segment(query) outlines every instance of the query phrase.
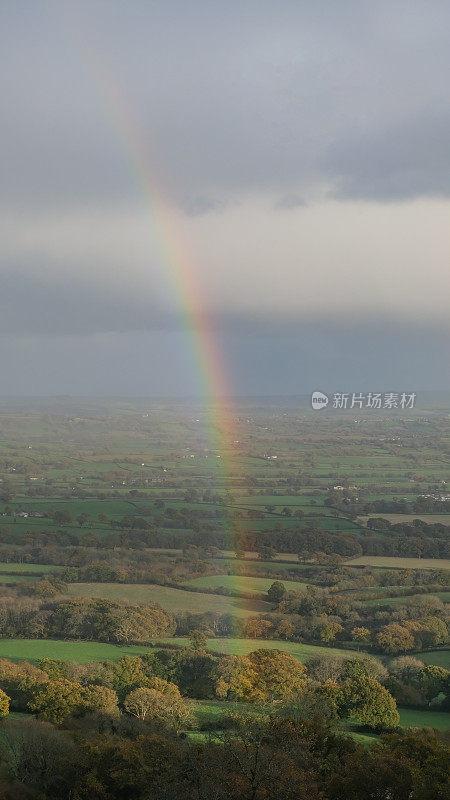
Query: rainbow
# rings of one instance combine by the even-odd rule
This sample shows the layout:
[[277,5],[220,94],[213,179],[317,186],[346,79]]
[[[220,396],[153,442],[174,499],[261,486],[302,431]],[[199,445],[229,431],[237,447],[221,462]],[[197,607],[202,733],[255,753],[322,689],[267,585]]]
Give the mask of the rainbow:
[[[186,331],[187,357],[192,367],[203,403],[207,424],[209,448],[221,457],[218,466],[221,485],[230,492],[234,465],[235,442],[238,437],[235,426],[236,414],[231,401],[232,392],[224,357],[218,344],[218,338],[203,290],[195,268],[195,260],[183,236],[164,190],[164,183],[156,165],[157,161],[151,154],[149,142],[144,138],[142,127],[125,91],[94,47],[89,32],[82,28],[80,16],[74,16],[73,4],[58,3],[54,6],[70,39],[76,46],[76,55],[81,52],[81,61],[95,90],[103,112],[149,216],[149,225],[155,234],[169,289],[180,315],[183,327]],[[231,508],[225,511],[228,528],[236,544],[239,523]]]

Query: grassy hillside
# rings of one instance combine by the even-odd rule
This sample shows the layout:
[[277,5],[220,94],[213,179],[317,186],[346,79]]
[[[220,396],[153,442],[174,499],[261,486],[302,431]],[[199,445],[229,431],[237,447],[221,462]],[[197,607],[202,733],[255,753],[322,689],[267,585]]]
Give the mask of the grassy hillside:
[[193,592],[164,586],[144,584],[90,583],[74,583],[69,585],[68,591],[71,597],[94,597],[140,604],[155,602],[171,613],[181,613],[185,611],[192,613],[201,613],[207,611],[224,614],[232,614],[238,617],[245,617],[270,609],[270,604],[257,600],[248,600],[239,598]]
[[[272,584],[274,579],[231,575],[213,575],[209,576],[204,576],[187,581],[186,585],[202,588],[211,588],[216,589],[221,586],[237,592],[258,593],[266,593]],[[307,584],[300,582],[282,579],[282,583],[288,591],[301,591],[307,589]]]

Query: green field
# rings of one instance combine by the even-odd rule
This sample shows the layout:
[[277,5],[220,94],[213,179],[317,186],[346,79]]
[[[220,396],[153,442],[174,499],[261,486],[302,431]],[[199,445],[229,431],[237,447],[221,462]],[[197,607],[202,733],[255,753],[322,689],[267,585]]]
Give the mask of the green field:
[[156,602],[169,612],[178,614],[183,612],[196,613],[203,613],[207,611],[223,614],[232,614],[238,617],[244,617],[270,610],[270,604],[263,601],[194,592],[158,585],[140,584],[94,583],[71,583],[68,588],[69,595],[73,597],[93,597],[139,604],[151,603]]
[[450,650],[446,650],[441,650],[429,651],[417,654],[414,656],[425,663],[443,667],[446,669],[450,669]]
[[450,714],[445,712],[399,708],[400,718],[400,725],[404,727],[428,727],[435,728],[441,731],[446,731],[450,729]]
[[[316,656],[331,655],[335,655],[343,657],[350,657],[355,656],[355,651],[351,651],[338,648],[310,645],[312,644],[297,643],[280,640],[248,639],[231,638],[217,638],[208,639],[207,648],[214,652],[226,654],[233,654],[246,655],[254,650],[263,649],[278,649],[289,653],[303,663],[309,658]],[[158,639],[162,643],[176,643],[183,646],[189,645],[189,640],[184,637],[175,637],[171,639]]]
[[10,584],[14,585],[18,583],[27,582],[35,582],[39,579],[40,575],[26,575],[4,574],[0,573],[0,584]]
[[[204,701],[191,701],[194,712],[199,728],[204,722],[218,720],[225,716],[232,714],[252,713],[256,715],[267,712],[267,708],[239,702],[231,702],[208,700]],[[434,728],[441,731],[447,731],[450,727],[450,714],[445,712],[399,708],[400,720],[400,727]],[[366,738],[365,734],[356,734],[355,738],[362,737]],[[375,735],[368,734],[369,739],[376,739]]]
[[86,642],[74,642],[55,640],[17,639],[0,639],[0,658],[5,658],[15,661],[25,660],[32,662],[44,658],[51,658],[82,663],[93,661],[100,661],[105,659],[116,660],[125,655],[139,655],[147,652],[149,648],[144,646],[128,646],[121,647],[106,643]]
[[373,556],[367,555],[354,558],[345,562],[347,566],[369,566],[385,568],[408,569],[443,569],[447,570],[450,569],[450,559],[408,558],[377,556]]
[[[0,658],[7,658],[14,661],[23,660],[33,661],[46,657],[74,661],[79,663],[119,658],[123,655],[139,655],[148,651],[149,647],[144,645],[126,646],[118,646],[106,643],[51,640],[25,639],[12,639],[2,638],[0,642]],[[303,662],[316,655],[336,655],[344,657],[351,655],[351,651],[347,651],[337,648],[332,648],[274,640],[266,640],[227,638],[208,639],[207,646],[211,651],[224,654],[233,653],[244,655],[261,648],[272,649],[279,649],[292,655]],[[153,644],[188,646],[189,640],[183,637],[157,639]]]
[[431,594],[427,593],[386,598],[376,598],[364,601],[364,605],[370,606],[401,605],[408,605],[422,599],[425,599],[431,597],[436,597],[444,602],[449,602],[450,598],[450,591],[440,592]]
[[0,563],[0,574],[6,573],[31,574],[42,575],[42,574],[60,571],[63,567],[46,564],[24,563],[17,563],[9,562],[7,563]]
[[[201,588],[210,588],[215,589],[222,587],[238,592],[251,593],[266,593],[272,584],[274,580],[269,578],[252,577],[229,575],[213,575],[209,576],[204,576],[187,581],[185,585]],[[282,580],[283,584],[288,591],[302,591],[307,588],[307,584],[300,582],[288,580]]]
[[[416,519],[419,519],[429,524],[437,524],[450,525],[450,514],[438,514],[440,513],[432,514],[423,513],[409,514],[398,514],[372,513],[370,516],[385,519],[389,521],[393,524],[400,523],[406,523],[411,522]],[[358,519],[365,524],[370,517],[368,516],[362,517]]]

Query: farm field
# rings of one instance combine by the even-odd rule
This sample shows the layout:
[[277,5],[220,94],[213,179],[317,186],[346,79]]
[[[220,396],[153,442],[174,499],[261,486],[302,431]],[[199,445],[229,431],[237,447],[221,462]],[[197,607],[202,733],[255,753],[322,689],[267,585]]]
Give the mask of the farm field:
[[37,574],[33,575],[21,574],[8,574],[0,573],[0,584],[14,584],[26,582],[36,582],[41,577]]
[[18,574],[31,574],[42,575],[48,573],[61,571],[62,567],[48,564],[22,563],[17,563],[10,562],[6,563],[0,563],[0,573],[3,574],[9,573]]
[[413,558],[374,556],[366,555],[368,556],[361,556],[345,561],[346,565],[351,566],[372,566],[378,568],[411,569],[450,569],[450,559]]
[[[118,659],[166,648],[167,653],[191,649],[190,630],[209,630],[209,612],[216,614],[215,628],[222,636],[206,640],[210,653],[246,655],[257,649],[279,650],[306,664],[318,656],[345,659],[376,657],[394,674],[392,647],[380,640],[384,653],[375,655],[358,642],[354,627],[369,628],[371,642],[389,621],[421,621],[423,601],[430,600],[428,615],[448,622],[448,608],[432,599],[450,600],[450,591],[442,578],[413,571],[450,569],[446,525],[450,512],[418,514],[414,508],[444,509],[444,501],[437,499],[450,475],[448,416],[430,413],[429,417],[317,415],[297,408],[292,400],[284,406],[270,401],[236,403],[223,410],[227,430],[233,430],[233,442],[212,444],[210,420],[199,403],[154,401],[54,401],[52,408],[63,405],[65,412],[11,413],[0,400],[0,600],[6,610],[9,638],[0,638],[0,657],[34,662],[43,657],[83,663]],[[218,717],[240,711],[266,714],[268,706],[206,700],[217,677],[216,663],[205,659],[206,681],[193,684],[190,671],[197,662],[194,652],[185,652],[179,666],[171,663],[167,672],[196,713],[197,723],[186,735],[204,742]],[[155,603],[175,616],[175,636],[160,639],[132,607]],[[108,636],[117,641],[131,634],[147,645],[119,646],[89,639],[105,636],[101,617],[107,606],[71,603],[82,596],[129,604],[130,608],[108,615]],[[422,709],[401,708],[401,726],[448,728],[448,714],[428,711],[424,693]],[[450,667],[450,652],[437,646],[423,653],[422,627],[412,626],[414,641],[408,653],[422,663]],[[307,596],[287,607],[284,619],[264,597],[275,579]],[[349,718],[342,722],[342,730],[367,747],[378,735]],[[368,529],[364,522],[370,515],[402,523],[402,531]],[[37,629],[42,637],[55,635],[61,617],[80,640],[31,639]],[[237,638],[237,631],[263,631],[267,624],[273,638]],[[264,617],[247,628],[238,623],[260,614]],[[394,569],[412,570],[410,575],[396,576]],[[56,577],[63,570],[66,591]],[[434,594],[424,591],[429,579]]]
[[[437,513],[435,514],[419,513],[414,514],[394,514],[378,513],[369,515],[373,517],[376,516],[387,520],[393,524],[400,523],[411,522],[416,519],[419,519],[430,524],[439,524],[450,525],[450,514],[441,514]],[[370,516],[363,516],[357,519],[365,525]]]
[[[211,588],[215,589],[222,587],[238,592],[257,593],[266,593],[274,581],[270,578],[251,577],[236,575],[210,575],[193,579],[187,582],[187,585],[199,588]],[[282,582],[287,591],[304,591],[307,587],[307,583],[283,579]]]
[[[41,658],[52,658],[82,663],[107,659],[117,659],[125,655],[140,655],[149,651],[150,647],[143,645],[121,646],[105,643],[73,641],[29,639],[14,639],[2,638],[0,642],[0,658],[6,658],[15,661],[23,660],[34,661]],[[335,655],[348,658],[349,651],[337,648],[309,645],[276,640],[228,639],[208,639],[207,646],[213,652],[245,655],[260,648],[279,649],[290,654],[305,664],[308,658],[319,655]],[[170,644],[185,647],[189,646],[189,639],[182,637],[161,638],[154,641],[153,646]]]
[[112,644],[92,642],[28,639],[13,639],[1,638],[0,643],[0,658],[5,658],[16,662],[22,660],[33,662],[39,659],[48,658],[85,663],[92,661],[100,661],[105,659],[116,660],[126,655],[140,655],[148,651],[149,647],[141,646],[117,646]]
[[415,656],[427,664],[432,664],[438,666],[444,667],[446,669],[450,669],[450,650],[440,649],[442,650],[427,651],[420,653]]
[[400,720],[400,725],[404,727],[428,727],[435,728],[440,731],[448,731],[450,728],[450,714],[444,712],[424,710],[419,710],[403,708],[399,708]]
[[[329,647],[300,643],[289,642],[284,640],[277,640],[230,638],[222,638],[219,637],[207,640],[207,648],[214,652],[226,654],[230,654],[247,655],[251,652],[262,648],[269,649],[278,649],[288,653],[302,662],[306,664],[307,659],[316,656],[332,655],[343,657],[348,657],[355,654],[355,651],[349,651],[341,648]],[[157,639],[156,643],[175,643],[181,646],[188,646],[189,640],[183,637],[175,637],[171,639]]]
[[270,609],[270,605],[263,601],[194,592],[164,586],[143,584],[93,583],[74,583],[68,585],[68,594],[72,597],[94,597],[116,601],[125,601],[138,604],[157,603],[171,613],[180,613],[184,612],[199,613],[207,611],[244,617],[262,612]]
[[400,605],[407,605],[429,597],[436,597],[445,602],[450,602],[450,591],[444,592],[425,593],[386,598],[376,598],[364,601],[364,605],[369,606]]
[[[265,713],[265,708],[242,702],[208,701],[190,701],[199,727],[204,723],[214,721],[230,714],[253,714],[257,716]],[[428,727],[435,728],[440,731],[447,731],[450,727],[450,714],[443,712],[437,712],[426,710],[416,710],[399,708],[400,722],[400,727],[416,727],[423,728]],[[375,736],[370,736],[370,739],[375,739]]]

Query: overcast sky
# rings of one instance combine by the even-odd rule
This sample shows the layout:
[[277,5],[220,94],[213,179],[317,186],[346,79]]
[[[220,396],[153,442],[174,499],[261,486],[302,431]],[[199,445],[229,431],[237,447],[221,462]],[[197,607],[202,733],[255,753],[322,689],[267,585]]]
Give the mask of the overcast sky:
[[[399,390],[450,389],[449,352],[450,109],[448,78],[450,71],[450,5],[448,1],[282,0],[199,1],[98,0],[5,0],[0,4],[1,158],[0,209],[0,394],[64,394],[183,395],[200,391],[191,358],[192,344],[171,272],[167,253],[175,243],[211,317],[233,394],[278,394],[330,390]],[[171,234],[161,237],[160,205],[171,221]]]

